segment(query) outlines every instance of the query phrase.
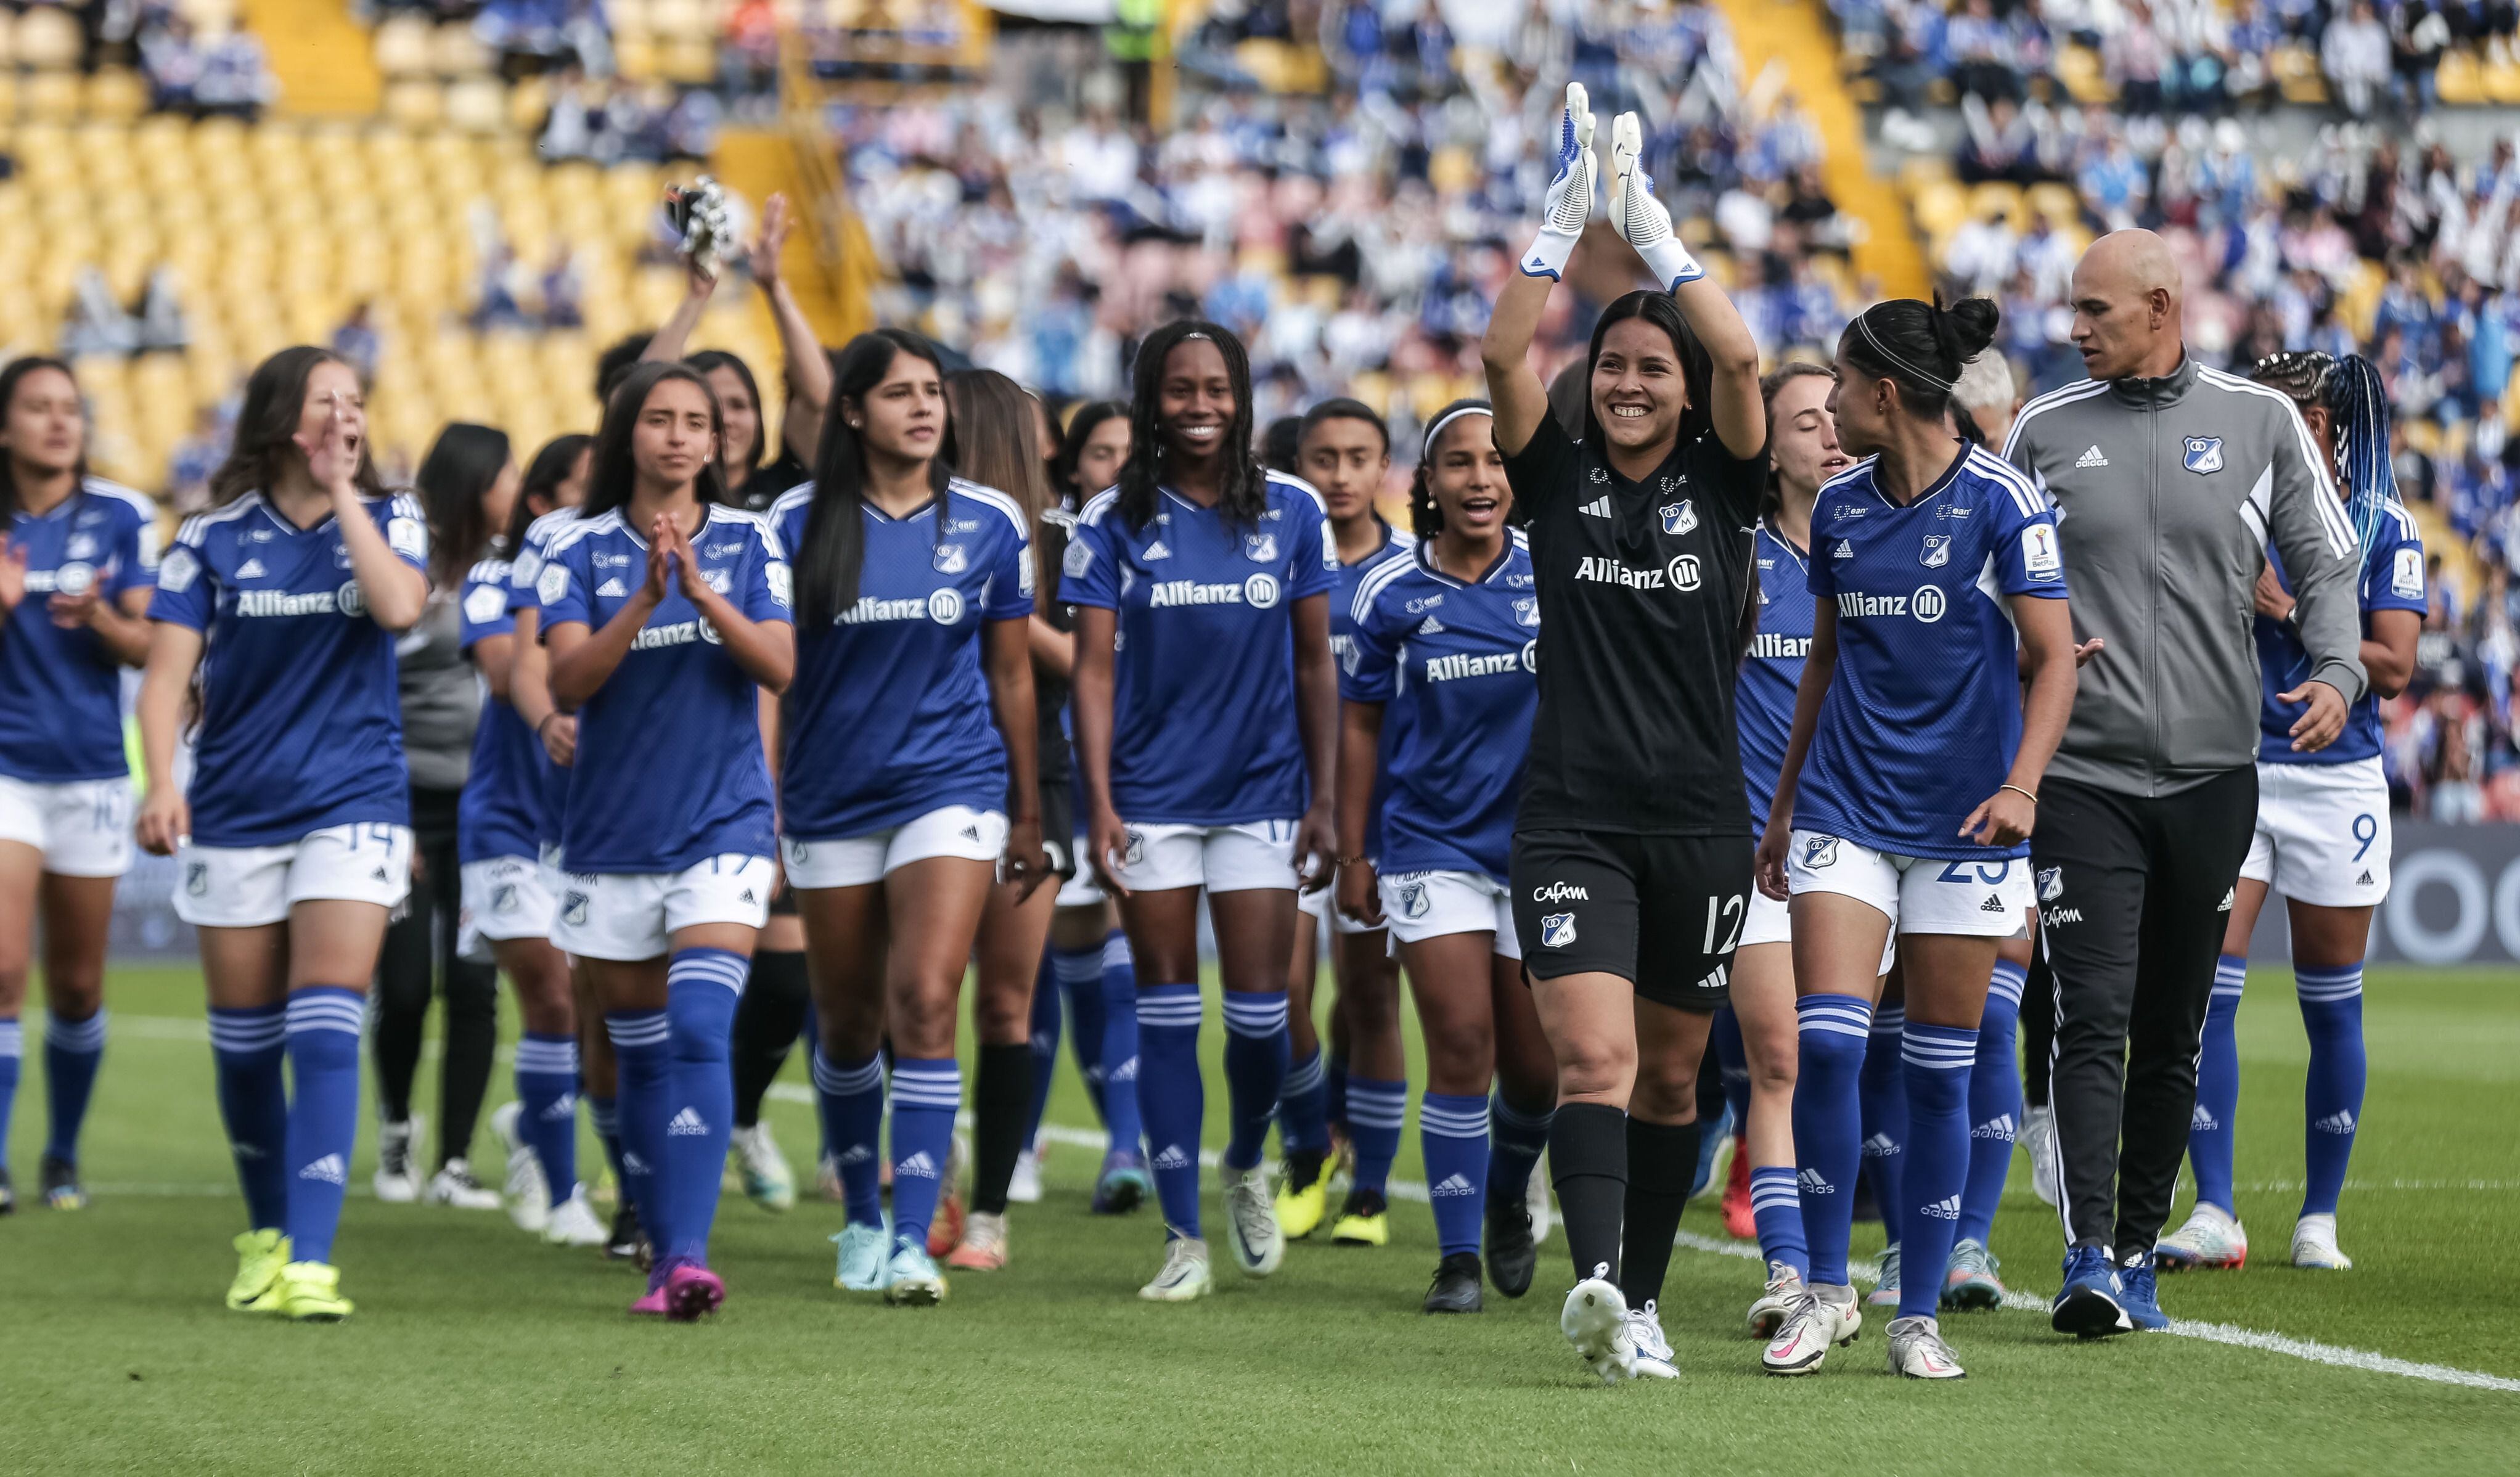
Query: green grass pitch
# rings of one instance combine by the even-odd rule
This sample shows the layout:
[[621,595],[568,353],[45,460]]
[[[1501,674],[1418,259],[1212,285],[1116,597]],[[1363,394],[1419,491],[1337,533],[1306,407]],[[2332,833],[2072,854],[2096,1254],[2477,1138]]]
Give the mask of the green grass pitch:
[[[374,1135],[366,1128],[338,1256],[359,1313],[339,1326],[294,1326],[226,1314],[220,1303],[241,1220],[214,1105],[198,981],[189,970],[128,968],[111,982],[115,1026],[84,1155],[95,1203],[77,1214],[26,1206],[0,1227],[0,1472],[647,1473],[758,1472],[1745,1473],[2508,1473],[2520,1466],[2520,1391],[2450,1384],[2163,1334],[2075,1346],[2025,1311],[1953,1318],[1945,1325],[1971,1377],[1929,1388],[1888,1374],[1876,1326],[1813,1379],[1763,1379],[1740,1315],[1757,1288],[1754,1262],[1693,1249],[1677,1255],[1663,1314],[1685,1374],[1677,1384],[1596,1386],[1563,1344],[1553,1320],[1569,1274],[1552,1237],[1533,1295],[1470,1319],[1433,1320],[1417,1310],[1436,1255],[1426,1207],[1401,1202],[1388,1250],[1296,1245],[1274,1280],[1246,1283],[1221,1265],[1218,1295],[1189,1308],[1142,1305],[1132,1294],[1159,1260],[1155,1216],[1099,1220],[1085,1212],[1093,1152],[1056,1149],[1044,1204],[1015,1207],[1011,1270],[957,1276],[943,1308],[895,1311],[832,1287],[836,1207],[811,1200],[777,1218],[732,1196],[722,1210],[714,1259],[732,1287],[728,1309],[701,1327],[631,1321],[634,1273],[529,1241],[500,1215],[382,1205],[364,1194]],[[2371,1089],[2342,1229],[2358,1269],[2337,1276],[2283,1266],[2299,1176],[2302,1035],[2283,972],[2254,977],[2240,1019],[2244,1081],[2238,1180],[2258,1260],[2244,1272],[2164,1279],[2174,1317],[2520,1380],[2520,981],[2509,972],[2374,971],[2367,992]],[[2017,1170],[1995,1238],[2016,1290],[2053,1291],[2059,1234]],[[33,1021],[11,1158],[26,1191],[43,1129],[41,1067]],[[792,1091],[770,1104],[776,1129],[810,1186],[811,1112]],[[1071,1065],[1062,1060],[1054,1123],[1092,1123]],[[1713,1205],[1701,1199],[1688,1231],[1721,1236]],[[495,1183],[498,1155],[485,1128],[475,1160]],[[1418,1177],[1413,1127],[1397,1173]]]

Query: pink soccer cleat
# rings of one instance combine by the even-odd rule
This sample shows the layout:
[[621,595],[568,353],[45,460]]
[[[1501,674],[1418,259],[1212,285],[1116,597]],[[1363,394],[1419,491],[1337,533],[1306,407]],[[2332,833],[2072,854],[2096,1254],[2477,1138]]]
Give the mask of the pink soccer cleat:
[[668,1274],[662,1285],[663,1312],[667,1319],[678,1321],[695,1321],[716,1311],[725,1300],[726,1290],[722,1278],[706,1268],[692,1263],[676,1267]]

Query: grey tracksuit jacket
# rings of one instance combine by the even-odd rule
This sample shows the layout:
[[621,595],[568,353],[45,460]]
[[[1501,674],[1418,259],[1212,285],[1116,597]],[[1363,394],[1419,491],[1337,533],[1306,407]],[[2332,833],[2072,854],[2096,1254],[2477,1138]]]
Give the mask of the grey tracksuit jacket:
[[2253,762],[2259,749],[2261,688],[2252,624],[2254,587],[2270,541],[2280,555],[2298,600],[2297,620],[2318,680],[2331,684],[2352,703],[2366,683],[2359,658],[2358,544],[2318,448],[2288,396],[2187,359],[2166,379],[2086,381],[2042,395],[2023,407],[2002,453],[2038,482],[2055,506],[2077,640],[2104,638],[2107,646],[2081,673],[2073,715],[2048,774],[2121,793],[2164,796]]

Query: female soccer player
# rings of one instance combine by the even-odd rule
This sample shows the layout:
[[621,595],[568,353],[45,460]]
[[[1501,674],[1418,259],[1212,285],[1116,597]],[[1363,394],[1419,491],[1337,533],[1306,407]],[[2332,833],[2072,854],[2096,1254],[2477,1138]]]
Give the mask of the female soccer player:
[[[1811,529],[1812,642],[1758,859],[1762,891],[1789,904],[1800,1050],[1792,1125],[1811,1272],[1762,1357],[1770,1373],[1807,1374],[1862,1322],[1845,1266],[1860,1142],[1858,1082],[1887,940],[1895,929],[1905,984],[1904,1068],[1907,1132],[1897,1198],[1882,1211],[1911,1265],[1888,1334],[1892,1367],[1911,1378],[1958,1379],[1963,1372],[1939,1335],[1935,1315],[1970,1158],[1966,1099],[1998,939],[2021,931],[2033,891],[2024,862],[2041,780],[2072,706],[2075,653],[2052,515],[2017,470],[1953,435],[1945,413],[1962,363],[1991,340],[1999,318],[1992,302],[1971,298],[1949,310],[1904,298],[1868,308],[1841,336],[1830,406],[1842,447],[1865,460],[1821,487]],[[2031,674],[2026,699],[2017,684],[2016,664]]]
[[[1025,896],[1048,874],[1040,843],[1028,631],[1034,601],[1026,510],[1006,493],[954,477],[944,457],[949,419],[937,350],[917,336],[889,328],[858,336],[840,354],[814,483],[780,500],[771,517],[795,559],[804,630],[797,682],[783,710],[780,773],[784,858],[804,923],[821,1040],[812,1065],[827,1135],[847,1190],[848,1225],[839,1236],[838,1285],[907,1305],[933,1306],[948,1290],[927,1246],[962,1094],[955,1043],[962,980],[999,870]],[[891,1041],[893,1219],[884,1234],[875,1156],[885,1074],[877,1050]]]
[[[414,498],[384,495],[367,454],[359,377],[331,351],[300,345],[266,359],[248,380],[233,451],[209,481],[210,510],[186,521],[159,568],[148,660],[137,707],[149,784],[136,828],[145,849],[178,859],[177,916],[199,928],[219,1096],[251,1217],[227,1299],[229,1308],[327,1322],[349,1315],[332,1253],[358,1119],[359,1032],[388,916],[409,890],[413,849],[396,681],[395,637],[419,621],[427,600],[428,524]],[[176,752],[189,706],[199,713],[190,786],[176,780]],[[282,1089],[284,1046],[294,1095]]]
[[1528,512],[1537,596],[1549,616],[1539,639],[1540,701],[1509,868],[1517,937],[1559,1077],[1548,1151],[1578,1281],[1561,1311],[1561,1330],[1601,1378],[1676,1375],[1654,1307],[1699,1155],[1694,1088],[1713,1011],[1723,1004],[1749,882],[1750,845],[1732,693],[1768,442],[1754,342],[1735,310],[1678,242],[1638,162],[1641,127],[1627,114],[1614,127],[1610,218],[1666,291],[1630,292],[1611,303],[1592,333],[1582,439],[1560,429],[1527,355],[1536,326],[1595,205],[1592,115],[1581,85],[1569,88],[1543,228],[1501,294],[1481,349],[1515,501]]
[[[1276,1202],[1282,1230],[1288,1238],[1303,1239],[1324,1219],[1333,1086],[1356,1153],[1350,1188],[1330,1233],[1333,1245],[1384,1245],[1388,1240],[1386,1186],[1406,1112],[1405,1055],[1400,1033],[1397,969],[1386,929],[1333,908],[1330,889],[1298,895],[1306,922],[1298,926],[1288,985],[1292,1061],[1279,1114],[1287,1176]],[[1381,418],[1360,401],[1334,398],[1312,408],[1297,425],[1297,467],[1323,497],[1340,568],[1331,605],[1330,646],[1343,668],[1356,650],[1352,610],[1357,589],[1371,571],[1415,552],[1417,536],[1392,529],[1373,506],[1390,462],[1388,430]],[[1312,1018],[1320,919],[1331,923],[1333,976],[1339,988],[1331,1012],[1336,1024],[1328,1063]],[[1362,856],[1377,855],[1382,835],[1378,799],[1359,810],[1366,826]]]
[[[1415,553],[1382,562],[1362,580],[1352,603],[1352,655],[1343,662],[1339,907],[1360,924],[1385,924],[1399,942],[1424,1037],[1428,1077],[1419,1111],[1420,1141],[1442,1256],[1423,1305],[1428,1314],[1479,1312],[1483,1212],[1490,1279],[1509,1298],[1527,1291],[1537,1261],[1523,1189],[1545,1141],[1556,1072],[1521,972],[1507,882],[1512,823],[1538,694],[1535,673],[1540,611],[1529,554],[1506,525],[1511,497],[1485,402],[1457,401],[1432,420],[1412,491]],[[1379,853],[1367,844],[1372,809],[1384,811]]]
[[534,457],[491,554],[473,565],[463,586],[461,643],[488,692],[456,822],[467,952],[480,942],[516,990],[522,1028],[515,1064],[516,1099],[493,1113],[493,1127],[508,1146],[507,1209],[519,1227],[559,1245],[600,1245],[605,1233],[576,1179],[576,1100],[580,1068],[579,1030],[568,959],[548,941],[557,899],[538,858],[556,768],[537,730],[554,716],[543,663],[526,657],[512,598],[517,558],[536,522],[584,499],[582,466],[589,437],[562,437]]
[[[431,593],[426,614],[396,652],[418,865],[413,895],[386,933],[378,975],[374,1050],[379,1091],[379,1160],[372,1184],[380,1200],[496,1210],[502,1197],[479,1182],[470,1167],[470,1146],[493,1063],[497,1031],[496,974],[486,962],[466,957],[461,934],[459,802],[480,721],[480,684],[464,659],[459,604],[470,572],[509,522],[520,479],[506,433],[488,426],[459,423],[444,426],[417,471],[414,490],[429,521]],[[441,970],[444,1010],[437,1170],[423,1183],[411,1099],[434,980]]]
[[2387,401],[2377,370],[2360,355],[2337,360],[2316,352],[2276,354],[2259,362],[2251,377],[2291,395],[2335,475],[2362,546],[2361,654],[2369,685],[2337,741],[2316,752],[2295,752],[2291,732],[2303,709],[2276,696],[2299,686],[2309,661],[2292,621],[2294,603],[2287,576],[2272,553],[2257,585],[2255,629],[2264,687],[2257,832],[2237,885],[2205,1028],[2189,1153],[2198,1187],[2190,1220],[2155,1248],[2160,1269],[2241,1267],[2249,1250],[2232,1195],[2233,1120],[2238,1100],[2238,1062],[2234,1031],[2252,931],[2271,890],[2286,897],[2298,1000],[2311,1050],[2305,1097],[2306,1190],[2289,1249],[2293,1266],[2341,1272],[2353,1264],[2337,1243],[2336,1211],[2362,1111],[2365,1075],[2362,1023],[2362,976],[2372,913],[2389,891],[2391,841],[2387,786],[2381,771],[2379,701],[2405,690],[2426,609],[2425,559],[2418,530],[2397,497]]
[[1260,1154],[1288,1065],[1285,984],[1297,920],[1296,887],[1327,885],[1337,848],[1330,813],[1337,709],[1327,607],[1338,567],[1317,493],[1266,471],[1252,459],[1252,394],[1244,346],[1222,326],[1190,320],[1152,332],[1136,360],[1131,456],[1114,487],[1087,504],[1063,561],[1062,593],[1078,609],[1074,718],[1089,802],[1089,860],[1118,899],[1140,980],[1141,1097],[1168,1240],[1163,1266],[1139,1295],[1152,1301],[1189,1302],[1212,1288],[1199,1214],[1198,1156],[1204,1102],[1196,1047],[1200,1018],[1197,903],[1206,891],[1224,990],[1230,1136],[1221,1162],[1228,1248],[1247,1276],[1274,1274],[1285,1250]]
[[15,1205],[7,1159],[8,1131],[22,1060],[21,1015],[40,918],[48,1018],[44,1042],[50,1123],[40,1167],[40,1194],[53,1209],[75,1209],[86,1203],[78,1170],[78,1138],[106,1042],[103,974],[115,884],[130,861],[130,789],[120,719],[120,669],[144,659],[150,639],[145,617],[158,562],[154,505],[138,494],[87,473],[84,400],[68,365],[29,355],[0,371],[0,1215]]
[[763,521],[719,503],[717,407],[701,375],[683,365],[650,363],[635,369],[615,391],[598,435],[588,498],[580,516],[552,536],[536,581],[552,699],[580,718],[561,831],[564,885],[550,942],[584,962],[618,1060],[618,1118],[625,1181],[655,1252],[647,1291],[632,1312],[697,1320],[723,1302],[725,1284],[706,1265],[732,1110],[727,1035],[775,878],[772,790],[758,736],[759,691],[784,691],[794,665],[785,562]]

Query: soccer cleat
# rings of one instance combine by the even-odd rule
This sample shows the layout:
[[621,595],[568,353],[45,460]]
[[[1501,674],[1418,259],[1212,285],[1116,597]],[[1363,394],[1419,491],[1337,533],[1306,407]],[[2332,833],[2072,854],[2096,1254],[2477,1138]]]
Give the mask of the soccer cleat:
[[1860,1303],[1851,1286],[1829,1287],[1807,1285],[1787,1308],[1784,1318],[1763,1352],[1762,1366],[1770,1375],[1796,1376],[1818,1371],[1831,1347],[1855,1342],[1863,1321]]
[[2057,1331],[2091,1339],[2132,1331],[2135,1326],[2125,1308],[2123,1284],[2104,1248],[2078,1245],[2070,1250],[2063,1262],[2063,1285],[2051,1305],[2051,1326]]
[[1915,1316],[1892,1320],[1887,1328],[1890,1365],[1898,1373],[1909,1378],[1944,1380],[1964,1379],[1966,1374],[1939,1334],[1937,1320],[1931,1317]]
[[521,1103],[512,1099],[495,1110],[490,1121],[495,1134],[507,1148],[505,1201],[511,1218],[520,1230],[538,1233],[548,1230],[552,1216],[551,1189],[538,1157],[523,1141],[517,1129],[521,1112]]
[[827,1152],[817,1162],[817,1191],[821,1198],[830,1203],[844,1203],[846,1199],[845,1187],[839,1175],[835,1156]]
[[14,1187],[9,1172],[5,1166],[0,1166],[0,1217],[14,1213],[15,1207]]
[[87,1198],[73,1162],[47,1153],[41,1159],[39,1169],[39,1183],[42,1201],[48,1208],[56,1210],[77,1210],[85,1207]]
[[1090,1206],[1092,1213],[1102,1215],[1129,1214],[1144,1203],[1152,1192],[1152,1185],[1143,1153],[1133,1149],[1116,1149],[1106,1153]]
[[859,1292],[881,1292],[887,1285],[887,1257],[890,1239],[888,1229],[882,1226],[851,1223],[840,1232],[830,1237],[838,1247],[834,1284],[844,1290]]
[[1266,1277],[1279,1269],[1286,1246],[1276,1218],[1267,1171],[1263,1166],[1238,1171],[1222,1167],[1224,1210],[1229,1250],[1238,1271],[1249,1276]]
[[1868,1307],[1895,1307],[1900,1303],[1902,1267],[1899,1245],[1894,1242],[1887,1247],[1879,1260],[1876,1286],[1863,1299]]
[[1277,1194],[1275,1208],[1282,1234],[1291,1239],[1305,1239],[1318,1228],[1328,1213],[1328,1177],[1323,1154],[1301,1150],[1285,1156],[1285,1182]]
[[1477,1254],[1462,1252],[1445,1256],[1438,1265],[1422,1305],[1422,1311],[1428,1314],[1465,1314],[1483,1311],[1480,1259]]
[[763,1210],[779,1214],[792,1208],[797,1196],[792,1171],[772,1137],[767,1120],[746,1129],[739,1128],[730,1135],[730,1153],[739,1171],[743,1194]]
[[1351,1190],[1331,1231],[1331,1244],[1345,1246],[1386,1246],[1389,1240],[1388,1207],[1382,1197],[1368,1191]]
[[604,1255],[607,1260],[648,1260],[647,1241],[633,1202],[625,1195],[617,1202],[614,1216],[605,1242]]
[[708,1268],[685,1262],[672,1268],[664,1279],[661,1288],[664,1304],[664,1316],[671,1321],[695,1321],[717,1311],[725,1300],[726,1290],[722,1279]]
[[2120,1272],[2121,1305],[2134,1328],[2143,1331],[2158,1331],[2168,1328],[2170,1320],[2159,1307],[2155,1272],[2151,1254],[2138,1254],[2129,1257]]
[[1561,1311],[1560,1329],[1583,1361],[1606,1384],[1634,1375],[1638,1353],[1628,1326],[1629,1310],[1621,1290],[1608,1279],[1608,1267],[1598,1265],[1593,1276],[1578,1282],[1569,1292]]
[[608,1239],[607,1229],[589,1201],[583,1186],[572,1186],[572,1193],[553,1210],[541,1235],[547,1244],[567,1247],[589,1247],[606,1245]]
[[2039,1198],[2051,1207],[2057,1204],[2055,1185],[2056,1161],[2054,1122],[2051,1108],[2047,1105],[2025,1108],[2017,1140],[2030,1159],[2032,1188]]
[[1018,1153],[1009,1186],[1008,1197],[1012,1203],[1039,1203],[1043,1197],[1043,1186],[1040,1156],[1035,1148],[1028,1147]]
[[1531,1213],[1527,1202],[1501,1196],[1490,1196],[1485,1209],[1484,1260],[1489,1280],[1508,1298],[1519,1298],[1528,1292],[1535,1275],[1537,1255]]
[[1985,1244],[1973,1239],[1962,1239],[1955,1247],[1949,1262],[1939,1300],[1942,1307],[1965,1311],[1980,1311],[2000,1308],[2005,1292],[1999,1276],[2000,1263]]
[[924,1246],[903,1243],[895,1248],[886,1268],[883,1293],[886,1303],[895,1306],[930,1307],[940,1304],[948,1294],[947,1281]]
[[1769,1265],[1769,1277],[1762,1294],[1748,1309],[1747,1324],[1754,1335],[1764,1339],[1773,1338],[1789,1314],[1794,1302],[1806,1290],[1803,1278],[1789,1264],[1773,1260]]
[[1656,1300],[1649,1300],[1641,1308],[1632,1308],[1627,1317],[1627,1335],[1635,1351],[1632,1377],[1674,1379],[1679,1375],[1672,1350],[1659,1323]]
[[933,1258],[945,1256],[961,1241],[967,1213],[962,1187],[970,1159],[968,1136],[958,1130],[953,1135],[937,1204],[931,1220],[926,1245],[928,1257]]
[[1756,1222],[1750,1196],[1748,1152],[1745,1145],[1735,1145],[1721,1206],[1725,1232],[1735,1239],[1755,1240],[1757,1235]]
[[2183,1226],[2157,1243],[2152,1252],[2159,1272],[2223,1269],[2239,1270],[2245,1266],[2249,1247],[2241,1223],[2222,1208],[2200,1200]]
[[338,1269],[329,1264],[293,1261],[282,1266],[273,1295],[277,1302],[277,1313],[291,1320],[305,1322],[334,1322],[349,1317],[355,1306],[338,1292]]
[[1209,1293],[1213,1286],[1207,1245],[1201,1238],[1176,1236],[1167,1242],[1164,1262],[1153,1279],[1140,1289],[1138,1295],[1142,1300],[1179,1303],[1192,1301]]
[[376,1198],[385,1203],[414,1203],[422,1192],[419,1173],[413,1161],[413,1145],[422,1139],[423,1119],[416,1115],[406,1121],[382,1121],[379,1128],[378,1165],[371,1182]]
[[1526,1203],[1529,1209],[1532,1238],[1535,1246],[1546,1241],[1553,1221],[1550,1198],[1551,1186],[1545,1159],[1536,1162],[1526,1188]]
[[424,1192],[425,1203],[469,1210],[496,1210],[502,1207],[502,1196],[479,1182],[472,1174],[466,1158],[449,1158],[428,1182]]
[[2297,1223],[2290,1248],[2292,1265],[2299,1269],[2336,1271],[2350,1270],[2354,1262],[2337,1246],[2336,1222],[2333,1214],[2303,1216]]
[[277,1230],[249,1231],[235,1237],[232,1244],[239,1256],[239,1267],[224,1300],[230,1311],[276,1314],[280,1309],[277,1294],[281,1270],[290,1262],[291,1240]]
[[1006,1215],[974,1211],[968,1217],[963,1239],[947,1258],[948,1265],[960,1270],[982,1271],[1002,1270],[1009,1262],[1008,1224]]
[[664,1318],[667,1311],[665,1291],[661,1278],[652,1283],[644,1294],[631,1305],[628,1311],[632,1316]]

